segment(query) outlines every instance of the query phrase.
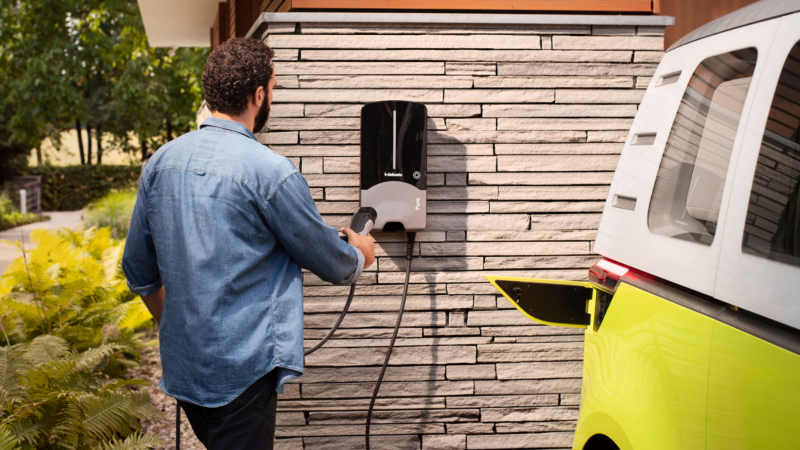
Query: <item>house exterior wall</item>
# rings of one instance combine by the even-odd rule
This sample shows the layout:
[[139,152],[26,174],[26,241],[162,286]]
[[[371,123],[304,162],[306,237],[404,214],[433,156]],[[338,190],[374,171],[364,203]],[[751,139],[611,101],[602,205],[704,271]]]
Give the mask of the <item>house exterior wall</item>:
[[687,0],[671,0],[662,2],[661,9],[661,14],[675,17],[675,25],[667,29],[665,35],[665,48],[668,48],[683,37],[698,28],[731,12],[754,3],[759,0],[705,0],[701,1]]
[[[586,280],[587,270],[598,258],[591,250],[613,172],[639,103],[662,55],[664,27],[419,25],[320,23],[271,23],[262,39],[276,51],[275,65],[278,81],[268,125],[257,137],[272,150],[289,158],[305,177],[325,222],[336,227],[348,226],[359,200],[359,115],[362,104],[379,100],[411,100],[428,106],[428,228],[417,235],[406,313],[373,418],[373,448],[393,449],[571,448],[581,389],[583,330],[540,326],[517,313],[484,278],[487,273],[551,279]],[[378,261],[362,275],[348,316],[332,341],[306,359],[306,374],[288,385],[278,404],[277,449],[362,449],[366,412],[397,315],[404,276],[404,234],[376,234]],[[305,336],[310,347],[334,324],[350,288],[330,286],[311,274],[304,275]]]

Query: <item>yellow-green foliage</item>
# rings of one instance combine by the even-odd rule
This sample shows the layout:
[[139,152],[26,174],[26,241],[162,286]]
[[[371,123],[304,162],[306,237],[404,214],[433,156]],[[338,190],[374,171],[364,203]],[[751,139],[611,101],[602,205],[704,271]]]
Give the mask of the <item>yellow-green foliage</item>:
[[5,345],[28,342],[39,335],[50,334],[63,338],[77,351],[84,351],[105,343],[119,345],[131,350],[118,353],[112,357],[106,369],[109,373],[121,371],[139,357],[134,350],[140,343],[134,330],[151,326],[152,318],[146,308],[127,288],[121,269],[121,258],[124,244],[113,239],[108,228],[93,228],[83,231],[68,231],[33,230],[31,240],[38,244],[33,250],[27,249],[22,256],[13,261],[0,281],[0,323],[4,335],[0,337]]
[[160,412],[150,406],[146,380],[120,380],[119,375],[138,360],[137,348],[141,343],[135,331],[152,325],[152,317],[140,300],[128,291],[121,269],[121,258],[124,244],[112,238],[109,228],[92,228],[83,232],[34,230],[30,239],[38,244],[34,249],[25,249],[17,242],[22,254],[9,267],[0,280],[0,392],[0,450],[68,449],[85,450],[149,449],[159,445],[158,438],[136,433],[140,420],[160,417]]
[[137,190],[128,190],[111,192],[100,199],[91,203],[84,214],[84,222],[87,226],[104,227],[110,227],[114,239],[125,238],[127,235],[132,214],[135,204],[137,196]]
[[64,339],[51,335],[43,335],[34,339],[29,343],[0,347],[0,450],[68,449],[85,450],[152,448],[160,444],[155,436],[142,436],[134,432],[139,426],[139,420],[162,418],[160,411],[150,405],[146,381],[136,380],[111,379],[99,372],[109,357],[125,348],[117,345],[104,344],[84,352],[72,351]]

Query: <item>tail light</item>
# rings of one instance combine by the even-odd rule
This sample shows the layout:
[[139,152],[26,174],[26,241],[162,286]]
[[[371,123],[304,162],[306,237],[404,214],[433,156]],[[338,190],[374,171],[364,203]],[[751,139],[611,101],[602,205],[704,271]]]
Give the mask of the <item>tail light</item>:
[[591,282],[598,284],[612,290],[615,289],[621,277],[623,277],[629,270],[628,268],[613,262],[606,259],[601,259],[591,267],[589,271],[589,278]]

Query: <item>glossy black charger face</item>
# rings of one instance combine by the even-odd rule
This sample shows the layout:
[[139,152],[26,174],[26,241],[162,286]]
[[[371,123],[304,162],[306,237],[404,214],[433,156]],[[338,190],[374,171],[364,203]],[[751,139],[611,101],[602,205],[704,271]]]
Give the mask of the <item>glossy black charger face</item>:
[[384,101],[364,105],[361,114],[361,179],[360,202],[362,208],[371,207],[377,212],[375,231],[422,231],[426,225],[427,151],[427,109],[423,104],[401,101]]
[[423,104],[400,101],[384,101],[367,104],[362,108],[361,117],[361,189],[366,190],[380,183],[391,181],[401,181],[412,185],[421,190],[425,190],[427,186],[426,166],[427,130],[427,109]]

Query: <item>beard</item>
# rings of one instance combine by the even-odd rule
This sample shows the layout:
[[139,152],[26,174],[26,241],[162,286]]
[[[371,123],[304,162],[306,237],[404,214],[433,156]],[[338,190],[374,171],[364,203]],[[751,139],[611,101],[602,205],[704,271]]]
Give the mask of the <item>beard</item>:
[[265,98],[255,118],[254,133],[258,133],[262,130],[266,123],[269,117],[270,110],[270,106],[266,98]]

